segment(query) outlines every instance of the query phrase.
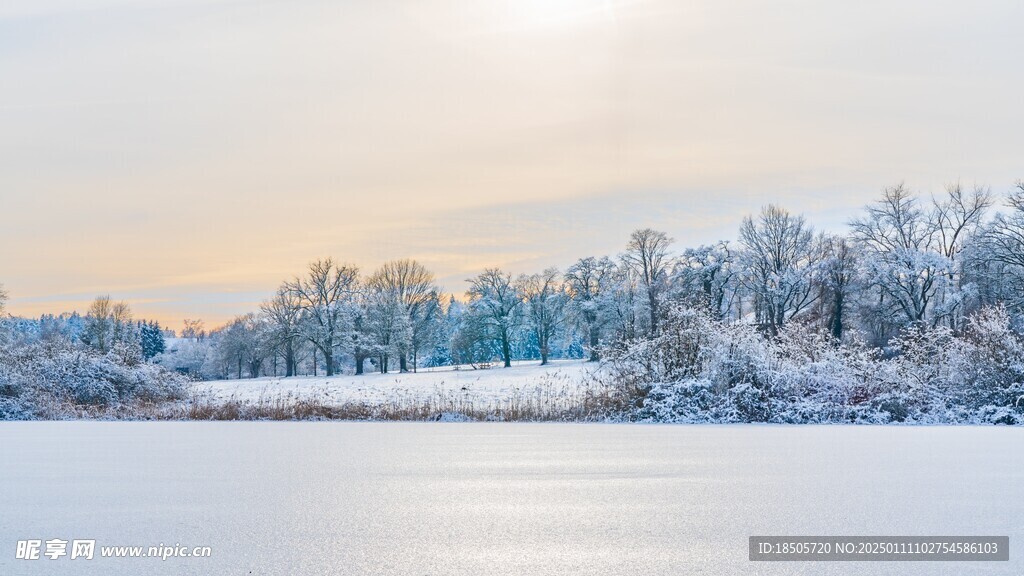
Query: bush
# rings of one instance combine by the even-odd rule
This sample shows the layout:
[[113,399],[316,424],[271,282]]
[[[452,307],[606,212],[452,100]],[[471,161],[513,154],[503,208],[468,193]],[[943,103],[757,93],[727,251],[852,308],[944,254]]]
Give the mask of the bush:
[[668,309],[661,334],[652,339],[623,343],[605,352],[612,374],[624,393],[633,396],[631,418],[640,421],[682,422],[873,423],[900,422],[935,423],[1024,423],[1024,341],[1011,329],[1010,317],[1003,308],[985,308],[970,318],[965,334],[958,335],[946,328],[914,327],[896,339],[889,357],[854,335],[840,345],[826,335],[794,322],[773,338],[763,337],[753,325],[719,323],[698,310],[677,306]]
[[116,349],[104,355],[66,340],[56,340],[4,346],[0,351],[0,419],[55,418],[79,414],[84,410],[122,409],[140,403],[182,399],[185,394],[185,378],[159,367],[140,363],[131,355]]

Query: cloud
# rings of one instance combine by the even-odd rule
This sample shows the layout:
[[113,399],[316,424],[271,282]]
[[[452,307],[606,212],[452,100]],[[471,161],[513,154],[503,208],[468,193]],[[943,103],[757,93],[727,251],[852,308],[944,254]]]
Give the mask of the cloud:
[[660,227],[686,246],[733,236],[741,217],[768,202],[779,203],[825,227],[838,227],[883,186],[900,180],[927,192],[959,178],[1006,190],[1021,173],[1024,76],[1016,73],[1024,39],[1014,27],[1024,16],[1024,4],[1009,0],[939,6],[923,0],[835,4],[798,0],[780,6],[754,2],[600,2],[601,11],[572,0],[551,12],[546,2],[424,0],[415,2],[99,1],[16,0],[0,8],[0,215],[0,279],[12,293],[12,311],[37,314],[48,303],[81,306],[95,292],[139,300],[139,312],[223,319],[240,312],[313,259],[329,255],[370,268],[389,258],[415,256],[432,267],[450,290],[461,290],[468,273],[495,264],[517,272],[567,264],[582,254],[616,253],[633,227]]

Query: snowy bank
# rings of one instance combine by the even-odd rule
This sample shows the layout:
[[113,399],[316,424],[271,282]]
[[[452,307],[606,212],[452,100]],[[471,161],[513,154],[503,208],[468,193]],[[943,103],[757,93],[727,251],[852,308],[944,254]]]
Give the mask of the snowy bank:
[[612,392],[599,376],[601,365],[579,361],[554,361],[542,367],[538,362],[516,362],[509,368],[474,369],[465,365],[426,369],[415,372],[314,377],[266,378],[199,382],[192,385],[192,399],[187,417],[202,419],[361,419],[414,420],[570,420],[603,418],[606,411],[600,406]]

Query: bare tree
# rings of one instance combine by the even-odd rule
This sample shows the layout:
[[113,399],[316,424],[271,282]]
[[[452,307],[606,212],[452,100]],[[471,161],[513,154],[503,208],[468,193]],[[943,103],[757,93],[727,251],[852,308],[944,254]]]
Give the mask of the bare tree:
[[986,214],[994,203],[993,195],[988,188],[976,186],[969,192],[965,191],[962,185],[958,183],[946,187],[946,195],[940,199],[933,198],[931,219],[937,231],[934,248],[947,258],[953,264],[948,268],[946,281],[941,284],[937,296],[937,306],[951,329],[961,330],[968,303],[965,268],[969,265],[961,256],[965,248],[977,240]]
[[879,291],[878,306],[882,308],[891,307],[909,323],[924,322],[938,287],[937,283],[945,276],[948,260],[928,257],[936,231],[921,208],[918,199],[902,184],[884,189],[881,200],[866,207],[866,215],[851,222],[852,236],[869,253],[865,265],[870,281]]
[[932,219],[936,232],[936,249],[948,258],[955,260],[958,254],[963,250],[964,246],[979,229],[986,213],[994,204],[994,198],[989,188],[975,186],[970,192],[966,192],[961,184],[957,183],[946,187],[946,196],[941,199],[932,198],[933,208]]
[[919,199],[903,185],[885,188],[881,200],[867,207],[865,216],[852,221],[852,237],[866,249],[865,269],[872,285],[879,291],[878,306],[884,315],[887,307],[910,324],[928,322],[935,324],[944,319],[955,329],[963,300],[961,280],[963,267],[958,256],[981,225],[986,211],[992,205],[992,197],[988,189],[978,188],[967,194],[960,185],[948,186],[943,200],[932,199],[930,210],[923,208]]
[[397,349],[401,372],[408,372],[408,357],[411,352],[415,358],[429,329],[430,322],[438,312],[439,306],[438,290],[433,275],[416,260],[404,259],[385,263],[370,278],[368,282],[372,289],[396,304],[397,313],[402,315],[401,322],[406,330],[397,343]]
[[302,306],[303,312],[304,335],[322,355],[328,376],[333,376],[336,371],[337,348],[341,346],[347,334],[347,318],[350,312],[349,308],[358,282],[358,269],[352,266],[335,264],[332,258],[311,263],[305,278],[296,278],[285,285],[287,290],[294,294]]
[[813,231],[802,216],[793,216],[787,211],[772,204],[763,208],[758,218],[746,217],[740,229],[740,241],[744,249],[746,273],[744,283],[755,296],[755,306],[759,322],[768,329],[771,334],[776,335],[786,322],[812,304],[815,299],[808,272],[815,259]]
[[648,228],[634,231],[631,235],[625,252],[620,258],[633,270],[646,292],[650,318],[650,334],[656,334],[659,311],[659,298],[665,286],[669,265],[668,249],[673,241],[665,233]]
[[85,319],[82,331],[82,339],[100,352],[108,352],[111,347],[114,329],[111,311],[113,306],[110,296],[99,296],[89,304],[89,311],[85,315]]
[[1020,181],[1007,199],[1008,212],[999,214],[984,233],[982,245],[982,255],[979,259],[984,260],[993,270],[989,273],[1000,276],[1004,285],[997,289],[999,293],[1010,301],[1011,305],[1015,307],[1024,306],[1024,181]]
[[261,310],[271,324],[269,335],[275,347],[279,348],[285,362],[286,377],[296,376],[298,360],[297,351],[302,334],[302,303],[298,295],[285,286],[281,286],[273,298],[261,306]]
[[131,309],[127,303],[123,301],[114,302],[111,308],[111,317],[113,329],[113,342],[125,342],[131,339],[134,335]]
[[127,305],[120,303],[115,304],[109,296],[100,296],[93,301],[84,319],[83,332],[82,337],[85,342],[100,352],[105,353],[111,350],[119,336],[123,335],[123,328],[116,325],[117,321],[124,322],[128,316],[127,321],[130,322],[130,316],[127,312]]
[[205,338],[206,334],[203,321],[200,319],[186,319],[183,321],[184,327],[181,334],[183,338],[195,340],[197,342]]
[[273,329],[268,318],[249,313],[245,315],[237,317],[231,322],[219,331],[219,342],[218,349],[225,364],[235,367],[237,379],[243,378],[243,366],[249,378],[258,378],[261,374],[266,360],[272,353],[274,338],[272,333]]
[[468,280],[471,285],[467,293],[470,299],[470,311],[487,329],[494,339],[500,342],[501,352],[505,367],[511,367],[511,334],[516,321],[515,314],[522,301],[520,295],[513,284],[510,275],[496,268],[489,268],[476,277]]
[[537,339],[543,365],[547,365],[550,352],[550,341],[564,321],[566,304],[568,300],[561,274],[557,268],[549,268],[538,274],[520,276],[517,282],[517,287],[525,304],[525,313],[530,327]]

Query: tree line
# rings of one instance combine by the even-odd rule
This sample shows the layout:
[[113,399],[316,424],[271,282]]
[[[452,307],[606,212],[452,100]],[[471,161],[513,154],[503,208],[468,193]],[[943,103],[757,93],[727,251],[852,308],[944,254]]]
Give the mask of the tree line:
[[841,343],[854,337],[882,350],[907,331],[943,326],[958,334],[972,314],[991,305],[1005,308],[1019,331],[1024,294],[1024,182],[1005,195],[956,184],[935,195],[916,194],[903,184],[888,187],[839,233],[816,230],[804,217],[772,204],[743,219],[736,239],[678,250],[667,233],[647,228],[633,231],[620,254],[580,258],[565,269],[549,268],[537,273],[515,275],[492,267],[468,279],[463,297],[443,293],[428,268],[413,259],[391,260],[368,273],[330,258],[312,262],[304,272],[284,282],[260,308],[207,332],[200,321],[187,319],[180,344],[167,353],[155,352],[154,326],[147,322],[127,330],[126,306],[100,298],[82,320],[80,340],[101,350],[135,338],[141,347],[148,329],[151,342],[144,356],[186,373],[208,378],[280,375],[414,371],[419,367],[455,364],[510,366],[513,360],[582,357],[597,361],[607,347],[662,336],[667,309],[681,305],[701,310],[716,322],[753,325],[766,338],[776,338],[793,322]]

